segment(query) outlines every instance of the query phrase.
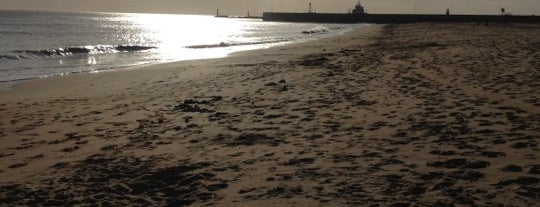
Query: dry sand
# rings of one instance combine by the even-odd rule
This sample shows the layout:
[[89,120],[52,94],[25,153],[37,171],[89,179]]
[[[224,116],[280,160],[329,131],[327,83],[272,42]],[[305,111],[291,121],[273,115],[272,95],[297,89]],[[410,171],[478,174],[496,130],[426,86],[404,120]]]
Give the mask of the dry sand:
[[469,24],[412,24],[378,26],[325,40],[265,50],[246,52],[221,59],[180,62],[124,71],[50,78],[26,82],[0,94],[0,206],[49,206],[76,205],[89,206],[185,206],[504,206],[538,206],[540,195],[539,133],[540,129],[540,25],[492,25],[488,27]]

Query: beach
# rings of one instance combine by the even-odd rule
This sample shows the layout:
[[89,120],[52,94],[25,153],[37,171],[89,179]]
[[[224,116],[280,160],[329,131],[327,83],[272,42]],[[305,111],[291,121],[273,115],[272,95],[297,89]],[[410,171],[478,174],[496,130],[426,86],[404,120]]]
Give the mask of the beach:
[[540,131],[540,52],[540,26],[523,24],[493,24],[489,25],[421,23],[397,25],[376,25],[340,36],[268,49],[236,53],[225,58],[177,62],[124,70],[46,78],[23,82],[0,92],[0,206],[358,206],[538,206],[540,195],[539,135]]

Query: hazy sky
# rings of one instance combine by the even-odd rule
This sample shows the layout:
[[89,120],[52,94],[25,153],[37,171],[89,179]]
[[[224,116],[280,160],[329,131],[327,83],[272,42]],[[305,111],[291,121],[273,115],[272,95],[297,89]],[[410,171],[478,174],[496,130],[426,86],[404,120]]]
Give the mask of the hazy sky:
[[[278,11],[305,12],[310,1],[313,5],[313,9],[317,12],[346,12],[354,6],[357,0],[0,0],[0,10],[35,10],[58,11],[89,11],[112,12],[131,12],[164,13],[205,14],[214,14],[218,7],[222,14],[228,14],[241,15],[250,10],[252,14],[259,14],[264,11]],[[540,15],[540,0],[362,0],[363,4],[370,13],[443,13],[449,7],[453,13],[469,14],[473,13],[486,14],[497,14],[500,10],[500,6],[505,7],[507,11],[515,14]]]

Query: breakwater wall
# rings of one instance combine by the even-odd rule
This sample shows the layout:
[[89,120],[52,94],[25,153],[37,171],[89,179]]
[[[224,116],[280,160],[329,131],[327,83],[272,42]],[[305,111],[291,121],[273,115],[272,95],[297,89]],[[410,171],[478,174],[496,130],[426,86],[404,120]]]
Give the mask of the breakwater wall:
[[540,23],[540,16],[524,16],[502,15],[437,15],[415,14],[352,14],[330,13],[287,13],[265,12],[263,15],[263,21],[299,22],[330,23],[376,23],[380,24],[397,23],[407,23],[430,22],[487,22],[485,21],[494,22],[519,23]]

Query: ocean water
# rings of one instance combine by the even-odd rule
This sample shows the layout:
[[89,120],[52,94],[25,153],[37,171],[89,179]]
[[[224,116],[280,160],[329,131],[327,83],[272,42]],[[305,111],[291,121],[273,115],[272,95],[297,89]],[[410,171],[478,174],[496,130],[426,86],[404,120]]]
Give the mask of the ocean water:
[[362,24],[322,24],[265,22],[255,19],[216,18],[212,16],[182,15],[103,13],[62,13],[40,12],[0,11],[0,82],[7,82],[37,78],[116,69],[145,64],[151,64],[185,60],[223,57],[233,52],[263,48],[305,41],[342,34],[348,31],[367,26]]

